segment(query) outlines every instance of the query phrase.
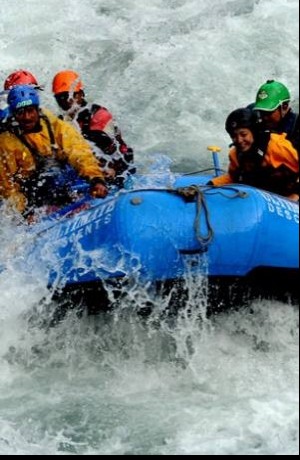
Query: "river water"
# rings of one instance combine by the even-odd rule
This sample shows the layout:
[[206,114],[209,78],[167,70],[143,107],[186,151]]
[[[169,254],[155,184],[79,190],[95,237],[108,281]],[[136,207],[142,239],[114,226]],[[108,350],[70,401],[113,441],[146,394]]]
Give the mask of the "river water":
[[[95,454],[178,455],[182,454],[209,455],[297,455],[299,448],[299,308],[283,302],[255,300],[248,309],[244,307],[209,318],[205,316],[205,294],[198,289],[191,290],[192,314],[183,312],[171,321],[154,314],[142,319],[138,309],[147,299],[147,292],[137,292],[135,301],[110,314],[78,318],[73,311],[55,328],[45,329],[30,323],[26,314],[43,298],[49,296],[44,283],[18,271],[14,262],[14,245],[22,244],[23,232],[3,220],[1,227],[1,257],[9,261],[8,270],[0,275],[0,454],[37,455]],[[88,99],[102,104],[113,112],[128,143],[133,146],[139,169],[150,171],[165,163],[174,171],[191,171],[211,166],[211,159],[206,147],[211,143],[221,146],[220,162],[226,167],[229,140],[224,128],[225,116],[235,108],[253,101],[258,87],[268,78],[278,79],[290,88],[295,109],[299,108],[298,71],[299,6],[297,0],[212,0],[208,3],[196,0],[49,0],[45,4],[35,0],[1,0],[0,32],[1,80],[18,67],[30,70],[46,88],[42,96],[43,105],[57,111],[51,91],[51,79],[62,68],[74,68],[84,79]],[[157,312],[164,308],[157,300]]]

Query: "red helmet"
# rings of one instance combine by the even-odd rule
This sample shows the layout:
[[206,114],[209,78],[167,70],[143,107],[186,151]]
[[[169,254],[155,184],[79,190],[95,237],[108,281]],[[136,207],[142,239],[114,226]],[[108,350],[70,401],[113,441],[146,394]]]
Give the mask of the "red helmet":
[[6,79],[4,83],[4,90],[9,90],[15,86],[22,85],[32,85],[39,86],[39,85],[35,76],[28,71],[20,69],[10,74]]
[[72,70],[65,70],[59,72],[54,76],[52,84],[52,90],[55,95],[59,93],[66,92],[73,92],[71,93],[77,92],[83,89],[83,84],[80,78],[79,74]]

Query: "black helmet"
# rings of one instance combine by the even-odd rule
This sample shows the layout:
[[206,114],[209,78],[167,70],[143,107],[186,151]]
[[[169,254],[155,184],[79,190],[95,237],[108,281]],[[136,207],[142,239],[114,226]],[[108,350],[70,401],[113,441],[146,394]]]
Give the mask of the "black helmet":
[[259,120],[257,112],[252,111],[250,108],[239,108],[230,113],[226,120],[225,128],[231,137],[233,134],[235,129],[242,128],[249,128],[254,134],[257,130]]

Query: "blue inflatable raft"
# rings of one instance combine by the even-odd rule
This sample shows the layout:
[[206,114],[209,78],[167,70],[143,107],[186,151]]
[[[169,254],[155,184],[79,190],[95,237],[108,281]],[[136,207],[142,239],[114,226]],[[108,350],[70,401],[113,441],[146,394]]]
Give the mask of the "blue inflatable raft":
[[287,282],[296,280],[299,270],[299,209],[298,204],[276,195],[247,186],[235,185],[217,187],[205,185],[209,177],[200,175],[177,177],[171,187],[143,188],[122,191],[105,199],[83,200],[48,217],[30,228],[30,236],[24,259],[25,269],[45,277],[50,287],[58,288],[89,285],[100,281],[134,279],[142,283],[176,281],[188,276],[202,276],[219,279],[240,279],[254,277],[261,279],[267,275],[271,281],[271,285],[276,285],[275,279]]

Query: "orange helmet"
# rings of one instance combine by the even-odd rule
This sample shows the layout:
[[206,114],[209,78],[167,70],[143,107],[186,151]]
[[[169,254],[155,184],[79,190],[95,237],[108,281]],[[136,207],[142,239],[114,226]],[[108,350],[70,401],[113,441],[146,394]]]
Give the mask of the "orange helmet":
[[15,86],[22,85],[34,85],[38,86],[38,84],[37,80],[34,75],[29,72],[30,71],[20,69],[10,74],[6,79],[4,83],[4,90],[9,90]]
[[55,95],[59,93],[66,92],[73,92],[71,93],[77,92],[83,89],[83,84],[81,80],[79,75],[74,71],[70,70],[64,70],[66,71],[61,71],[56,74],[53,79],[52,86],[52,90]]

